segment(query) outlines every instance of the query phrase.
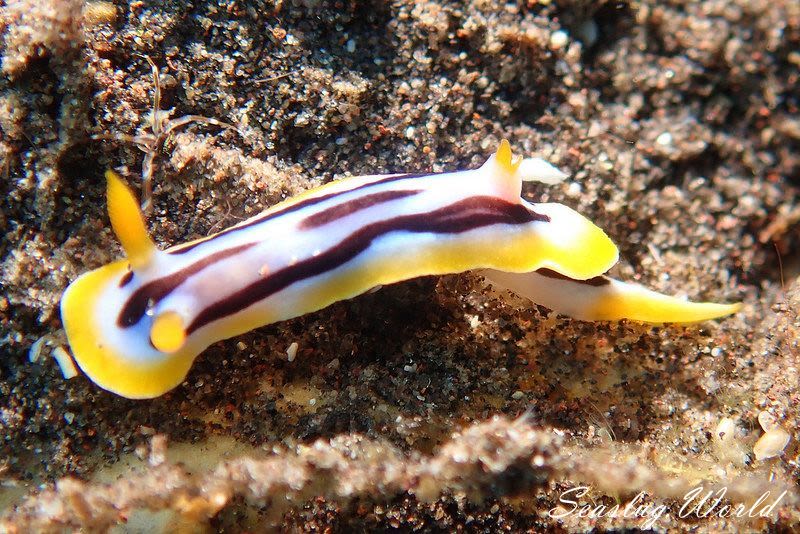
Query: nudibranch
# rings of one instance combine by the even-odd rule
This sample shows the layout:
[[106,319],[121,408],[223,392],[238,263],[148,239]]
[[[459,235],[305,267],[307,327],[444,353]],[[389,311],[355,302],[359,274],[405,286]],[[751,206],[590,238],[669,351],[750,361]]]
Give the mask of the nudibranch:
[[603,274],[618,261],[618,248],[602,230],[573,210],[558,203],[529,203],[521,198],[522,181],[559,179],[561,173],[541,159],[514,158],[506,140],[484,165],[474,170],[428,174],[369,175],[335,181],[287,200],[247,220],[210,236],[160,251],[149,236],[136,197],[115,173],[107,172],[108,211],[113,229],[127,257],[82,275],[67,288],[61,302],[62,319],[71,349],[80,368],[99,386],[128,398],[151,398],[169,391],[183,381],[195,357],[211,344],[264,325],[309,313],[383,285],[422,276],[478,270],[489,280],[556,311],[587,320],[630,319],[654,323],[703,321],[736,312],[737,304],[691,303],[611,279]]

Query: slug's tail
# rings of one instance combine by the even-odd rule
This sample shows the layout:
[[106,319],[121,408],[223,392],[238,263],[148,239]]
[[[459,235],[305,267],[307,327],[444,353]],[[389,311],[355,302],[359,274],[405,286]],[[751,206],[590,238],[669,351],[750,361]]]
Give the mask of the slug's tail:
[[547,269],[541,269],[528,273],[510,273],[488,269],[482,273],[490,283],[509,290],[557,312],[580,320],[612,320],[629,319],[647,323],[693,323],[722,317],[735,313],[741,309],[741,304],[694,303],[655,292],[635,284],[625,283],[602,275],[586,280],[576,280]]

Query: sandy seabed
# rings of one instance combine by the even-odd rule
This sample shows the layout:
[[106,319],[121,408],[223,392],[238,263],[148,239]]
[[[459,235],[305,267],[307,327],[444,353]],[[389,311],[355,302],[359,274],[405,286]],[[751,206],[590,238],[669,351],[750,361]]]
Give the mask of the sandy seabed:
[[[350,530],[486,531],[624,529],[790,532],[800,526],[798,447],[800,340],[800,198],[800,4],[793,0],[668,1],[386,2],[147,1],[9,0],[0,9],[2,76],[0,80],[0,284],[0,531],[133,531]],[[134,145],[96,137],[149,131],[154,83],[147,56],[159,67],[163,109],[178,117],[194,113],[235,124],[241,133],[197,124],[177,131],[155,148],[153,212],[147,222],[160,246],[176,244],[229,226],[284,198],[348,173],[424,172],[476,167],[507,137],[517,153],[545,158],[572,176],[561,186],[525,185],[526,199],[567,203],[605,229],[621,249],[615,276],[696,300],[745,302],[741,314],[701,325],[652,327],[633,323],[588,323],[557,317],[528,302],[503,298],[469,274],[409,281],[217,344],[199,356],[184,385],[153,401],[130,401],[101,390],[81,375],[67,381],[52,355],[65,341],[57,306],[64,288],[81,273],[121,256],[105,213],[103,171],[122,167],[137,185],[144,155]],[[792,437],[787,446],[768,459],[758,447],[767,418]],[[701,488],[725,499],[686,509],[687,494]],[[739,504],[761,517],[728,518],[723,506]],[[289,363],[285,350],[297,342],[297,357]]]

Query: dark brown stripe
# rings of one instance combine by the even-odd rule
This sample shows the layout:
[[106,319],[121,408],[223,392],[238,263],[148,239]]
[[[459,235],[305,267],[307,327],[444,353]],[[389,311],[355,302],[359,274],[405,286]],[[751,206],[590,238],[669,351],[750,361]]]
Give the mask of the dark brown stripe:
[[495,224],[521,224],[537,221],[550,221],[549,217],[531,211],[522,205],[510,203],[495,197],[478,196],[470,198],[430,212],[401,216],[367,225],[352,234],[320,255],[306,259],[276,272],[263,279],[257,281],[202,310],[187,329],[188,335],[212,322],[236,313],[278,292],[294,283],[328,272],[353,259],[369,247],[373,240],[385,234],[402,231],[420,233],[446,233],[455,234]]
[[121,310],[117,320],[117,326],[124,328],[137,324],[145,314],[148,307],[156,304],[190,277],[215,263],[240,253],[254,246],[255,242],[226,249],[210,255],[170,275],[152,281],[142,286],[132,293]]
[[310,206],[329,200],[338,196],[380,185],[396,181],[421,177],[426,176],[433,176],[443,173],[428,173],[426,174],[403,174],[395,176],[391,176],[366,184],[345,191],[330,193],[306,199],[284,208],[268,214],[258,215],[241,225],[228,228],[206,239],[181,248],[173,251],[169,251],[170,254],[183,254],[201,245],[219,237],[238,231],[245,229],[272,219],[278,216],[297,211]]
[[546,268],[541,268],[535,271],[536,273],[549,278],[569,281],[590,286],[599,287],[610,284],[610,280],[604,276],[600,275],[586,280],[580,280],[574,279],[550,269]]
[[120,288],[124,287],[132,281],[134,275],[132,270],[127,271],[120,280],[119,285]]
[[421,190],[395,190],[393,191],[385,191],[358,197],[350,201],[335,205],[327,209],[313,214],[304,219],[299,225],[301,229],[312,229],[327,224],[355,213],[383,203],[415,195],[421,192]]

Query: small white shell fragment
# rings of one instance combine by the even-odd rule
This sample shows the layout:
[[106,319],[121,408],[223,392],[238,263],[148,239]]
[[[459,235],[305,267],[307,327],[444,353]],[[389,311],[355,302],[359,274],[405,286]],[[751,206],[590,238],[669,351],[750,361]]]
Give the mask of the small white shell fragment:
[[761,427],[764,432],[768,432],[774,428],[778,426],[777,422],[775,418],[772,414],[767,411],[761,411],[758,415],[758,421]]
[[523,181],[535,181],[547,184],[555,184],[561,182],[569,176],[546,161],[540,158],[526,158],[520,164],[518,171]]
[[287,349],[287,360],[292,363],[295,359],[299,346],[298,342],[294,342],[290,344],[290,345]]
[[768,431],[760,437],[753,447],[753,452],[757,460],[763,460],[775,457],[781,455],[791,439],[789,433],[780,426],[776,426]]
[[667,132],[663,132],[657,137],[655,141],[657,145],[664,146],[671,146],[673,139],[671,133]]
[[559,30],[552,33],[550,37],[550,45],[551,49],[556,50],[563,48],[567,44],[569,40],[569,35],[564,30]]
[[712,445],[714,454],[723,466],[730,464],[741,466],[745,464],[748,452],[743,442],[736,438],[736,423],[734,419],[726,417],[719,421],[712,435]]
[[60,345],[53,350],[52,354],[59,366],[63,376],[68,380],[73,378],[78,375],[77,369],[71,357],[65,348]]
[[724,443],[732,441],[735,433],[735,422],[730,418],[725,417],[719,422],[713,436],[714,440],[724,444]]
[[31,346],[29,350],[28,355],[29,362],[34,363],[37,361],[41,354],[42,349],[45,341],[45,337],[39,337]]
[[582,187],[580,183],[576,182],[571,182],[568,187],[566,194],[573,198],[579,197],[582,193]]

